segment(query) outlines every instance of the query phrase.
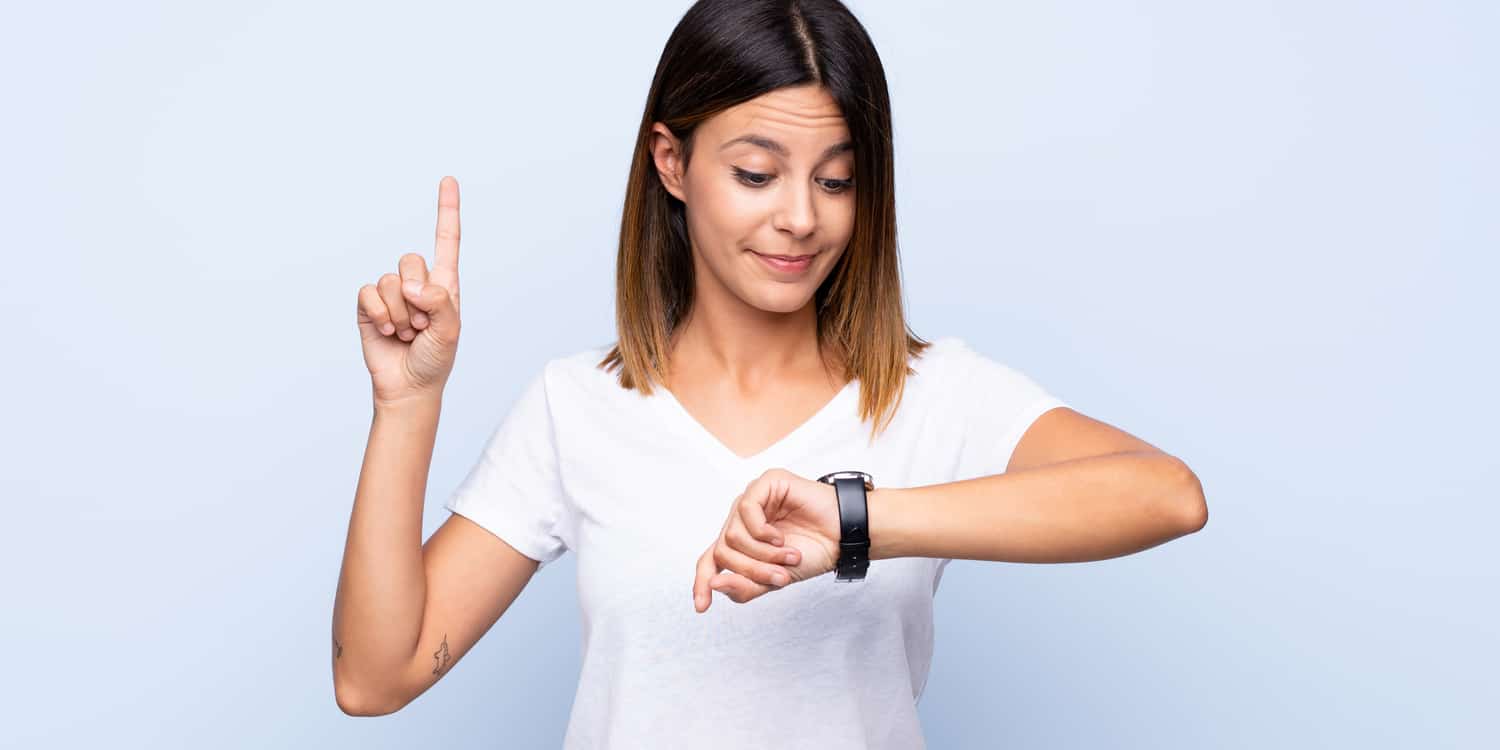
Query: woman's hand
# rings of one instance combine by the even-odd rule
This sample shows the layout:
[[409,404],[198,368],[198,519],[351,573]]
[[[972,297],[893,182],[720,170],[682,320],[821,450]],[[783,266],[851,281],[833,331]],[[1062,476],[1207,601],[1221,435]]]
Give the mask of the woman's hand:
[[698,560],[693,587],[694,610],[701,613],[708,609],[714,589],[740,604],[792,582],[804,580],[835,570],[841,533],[836,491],[832,485],[803,478],[785,469],[770,469],[749,484],[735,501],[718,538]]
[[374,284],[364,285],[358,292],[357,319],[365,362],[372,378],[373,393],[376,407],[414,398],[440,396],[454,363],[460,328],[458,270],[460,232],[458,183],[451,176],[440,180],[436,231],[435,262],[430,274],[422,255],[408,252],[399,259],[398,273],[386,273]]

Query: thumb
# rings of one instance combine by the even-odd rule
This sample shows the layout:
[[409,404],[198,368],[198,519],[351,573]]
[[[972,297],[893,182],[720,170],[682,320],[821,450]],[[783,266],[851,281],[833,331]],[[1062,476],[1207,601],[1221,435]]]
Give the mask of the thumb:
[[444,343],[452,343],[456,341],[459,329],[459,319],[452,297],[446,288],[438,284],[420,282],[414,279],[408,279],[402,286],[403,297],[415,308],[427,314],[430,323],[425,330]]

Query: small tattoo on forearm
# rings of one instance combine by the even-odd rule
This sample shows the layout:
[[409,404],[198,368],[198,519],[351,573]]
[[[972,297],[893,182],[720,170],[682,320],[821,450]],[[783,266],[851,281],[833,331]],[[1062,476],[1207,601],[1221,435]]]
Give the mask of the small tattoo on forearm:
[[335,660],[341,656],[342,647],[335,636],[333,639],[334,653]]
[[435,664],[433,674],[441,674],[450,662],[450,657],[445,635],[442,644],[436,652],[434,652]]

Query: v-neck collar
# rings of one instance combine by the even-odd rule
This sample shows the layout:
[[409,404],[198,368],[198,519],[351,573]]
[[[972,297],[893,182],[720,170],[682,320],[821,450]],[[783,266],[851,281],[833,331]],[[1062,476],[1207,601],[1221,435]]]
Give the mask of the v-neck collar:
[[852,379],[828,401],[814,413],[791,431],[760,451],[750,456],[740,456],[733,451],[685,408],[667,388],[658,384],[656,388],[662,410],[669,418],[677,422],[689,439],[705,454],[731,466],[744,467],[753,464],[779,463],[790,457],[820,431],[823,425],[840,413],[848,399],[858,392],[858,379]]

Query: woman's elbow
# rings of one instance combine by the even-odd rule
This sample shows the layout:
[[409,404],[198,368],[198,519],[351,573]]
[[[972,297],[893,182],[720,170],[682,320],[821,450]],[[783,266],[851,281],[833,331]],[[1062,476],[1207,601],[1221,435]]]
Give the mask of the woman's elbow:
[[1181,481],[1184,488],[1181,494],[1182,515],[1184,526],[1183,534],[1195,533],[1205,527],[1208,519],[1208,511],[1205,496],[1201,482],[1196,474],[1186,464],[1179,461],[1181,465],[1182,477]]

